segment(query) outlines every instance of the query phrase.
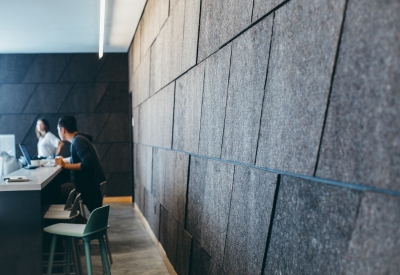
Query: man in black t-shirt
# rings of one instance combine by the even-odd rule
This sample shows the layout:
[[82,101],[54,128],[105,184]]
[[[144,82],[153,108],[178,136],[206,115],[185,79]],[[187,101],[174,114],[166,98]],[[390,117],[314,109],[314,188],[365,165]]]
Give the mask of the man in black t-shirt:
[[61,140],[69,141],[71,144],[70,150],[71,154],[71,158],[57,158],[56,163],[65,169],[72,170],[73,178],[73,182],[78,193],[81,193],[81,197],[84,203],[90,212],[99,207],[102,206],[102,197],[100,189],[100,183],[107,180],[106,179],[103,168],[101,164],[96,150],[92,142],[92,136],[78,132],[77,129],[76,119],[72,116],[64,116],[59,119],[57,128]]

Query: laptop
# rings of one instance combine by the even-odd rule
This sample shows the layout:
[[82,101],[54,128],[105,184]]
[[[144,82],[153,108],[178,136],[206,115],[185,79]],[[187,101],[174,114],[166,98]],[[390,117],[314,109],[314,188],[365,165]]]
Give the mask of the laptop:
[[20,150],[21,148],[22,153],[26,160],[28,165],[23,168],[28,169],[35,169],[39,167],[35,165],[31,165],[31,159],[29,154],[27,150],[25,145],[23,144],[19,144]]

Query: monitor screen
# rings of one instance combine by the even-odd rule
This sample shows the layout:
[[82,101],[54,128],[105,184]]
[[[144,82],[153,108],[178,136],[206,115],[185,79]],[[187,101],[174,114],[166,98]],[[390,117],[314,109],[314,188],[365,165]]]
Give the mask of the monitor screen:
[[31,163],[31,159],[29,154],[24,144],[19,144],[20,150],[21,148],[22,153],[26,159],[29,166]]

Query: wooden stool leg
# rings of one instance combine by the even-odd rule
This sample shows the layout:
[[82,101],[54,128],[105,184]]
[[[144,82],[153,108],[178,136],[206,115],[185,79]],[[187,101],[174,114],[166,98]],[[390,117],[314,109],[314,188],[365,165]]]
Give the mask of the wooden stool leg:
[[84,240],[85,252],[87,268],[87,273],[88,275],[92,275],[92,267],[91,262],[90,249],[90,245],[89,241]]
[[68,275],[70,274],[71,260],[71,237],[67,237],[66,240],[66,267],[65,274]]
[[108,259],[105,245],[103,236],[99,238],[99,241],[101,249],[101,254],[106,271],[106,273],[107,275],[111,275],[110,268],[108,261]]
[[56,244],[57,239],[57,235],[53,235],[52,238],[51,246],[50,250],[48,266],[47,271],[47,275],[51,275],[52,271],[54,257]]

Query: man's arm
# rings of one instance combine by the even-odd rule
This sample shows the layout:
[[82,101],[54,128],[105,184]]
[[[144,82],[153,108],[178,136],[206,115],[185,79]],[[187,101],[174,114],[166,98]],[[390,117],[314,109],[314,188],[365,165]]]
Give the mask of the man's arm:
[[70,158],[62,158],[60,157],[55,159],[56,163],[57,164],[61,166],[66,169],[71,170],[81,170],[81,163],[77,163],[71,164],[70,162]]

